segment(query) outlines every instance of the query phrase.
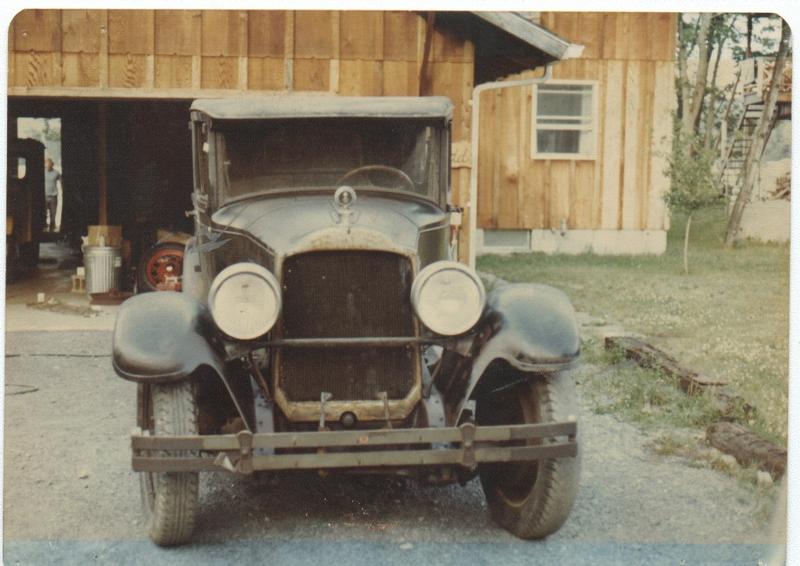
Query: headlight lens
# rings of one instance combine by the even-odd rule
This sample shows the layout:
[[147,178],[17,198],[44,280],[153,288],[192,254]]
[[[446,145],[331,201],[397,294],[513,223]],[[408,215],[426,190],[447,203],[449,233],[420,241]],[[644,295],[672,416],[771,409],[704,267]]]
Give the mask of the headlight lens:
[[412,304],[418,317],[427,328],[436,333],[444,335],[456,335],[466,332],[478,322],[485,304],[485,290],[481,281],[475,273],[462,264],[452,261],[440,261],[427,266],[418,274],[412,286],[411,296]]
[[230,266],[221,271],[214,280],[210,289],[208,302],[214,322],[224,333],[233,338],[243,340],[255,339],[269,331],[277,320],[281,307],[281,299],[279,285],[275,277],[266,269],[254,263],[239,263]]

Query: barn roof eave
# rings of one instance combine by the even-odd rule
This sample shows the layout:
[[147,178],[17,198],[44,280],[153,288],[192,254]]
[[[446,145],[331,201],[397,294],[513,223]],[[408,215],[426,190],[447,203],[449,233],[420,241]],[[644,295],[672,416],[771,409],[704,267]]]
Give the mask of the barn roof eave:
[[583,50],[584,45],[574,44],[554,33],[514,12],[471,12],[474,16],[537,49],[553,60],[562,60],[580,57]]

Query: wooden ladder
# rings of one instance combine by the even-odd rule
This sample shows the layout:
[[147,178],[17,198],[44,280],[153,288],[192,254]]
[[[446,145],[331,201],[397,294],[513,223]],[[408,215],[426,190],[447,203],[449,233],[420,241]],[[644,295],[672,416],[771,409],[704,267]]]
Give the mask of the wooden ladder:
[[[735,197],[741,187],[744,171],[744,164],[753,142],[753,136],[764,107],[764,102],[759,102],[748,105],[743,112],[738,125],[734,133],[734,139],[728,148],[725,159],[721,168],[719,180],[727,196]],[[768,136],[776,122],[778,111],[777,107],[770,119],[767,135]]]

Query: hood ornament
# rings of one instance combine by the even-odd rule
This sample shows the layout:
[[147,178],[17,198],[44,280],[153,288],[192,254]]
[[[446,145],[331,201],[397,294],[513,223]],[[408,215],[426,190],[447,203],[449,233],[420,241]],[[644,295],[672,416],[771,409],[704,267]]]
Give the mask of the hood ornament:
[[358,211],[354,211],[351,207],[357,201],[357,195],[354,189],[346,185],[342,185],[335,191],[333,199],[333,205],[334,209],[331,214],[334,223],[341,224],[345,227],[349,235],[352,225],[357,222],[359,215]]

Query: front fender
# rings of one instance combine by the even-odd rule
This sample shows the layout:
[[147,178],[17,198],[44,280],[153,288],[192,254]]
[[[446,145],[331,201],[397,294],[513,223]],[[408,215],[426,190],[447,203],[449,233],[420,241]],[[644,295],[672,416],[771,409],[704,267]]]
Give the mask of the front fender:
[[571,366],[578,359],[580,348],[579,329],[573,307],[566,295],[556,288],[539,284],[505,284],[492,289],[487,299],[487,308],[481,324],[491,328],[491,336],[483,345],[473,363],[466,392],[457,409],[457,422],[461,420],[466,403],[472,398],[476,388],[485,375],[490,364],[496,360],[504,360],[520,371],[534,373],[545,373],[557,371]]
[[224,362],[211,345],[211,338],[215,330],[207,308],[201,303],[187,294],[171,291],[161,291],[138,295],[124,302],[117,316],[113,337],[112,361],[115,372],[124,379],[142,383],[167,383],[189,378],[202,366],[209,366],[222,382],[245,427],[249,430],[254,430],[225,373]]
[[124,302],[117,316],[113,337],[113,365],[116,372],[122,378],[137,382],[155,383],[177,381],[188,377],[201,366],[206,365],[214,369],[220,376],[224,375],[222,361],[210,344],[209,339],[213,330],[213,323],[205,306],[192,297],[178,292],[164,291],[137,295]]

